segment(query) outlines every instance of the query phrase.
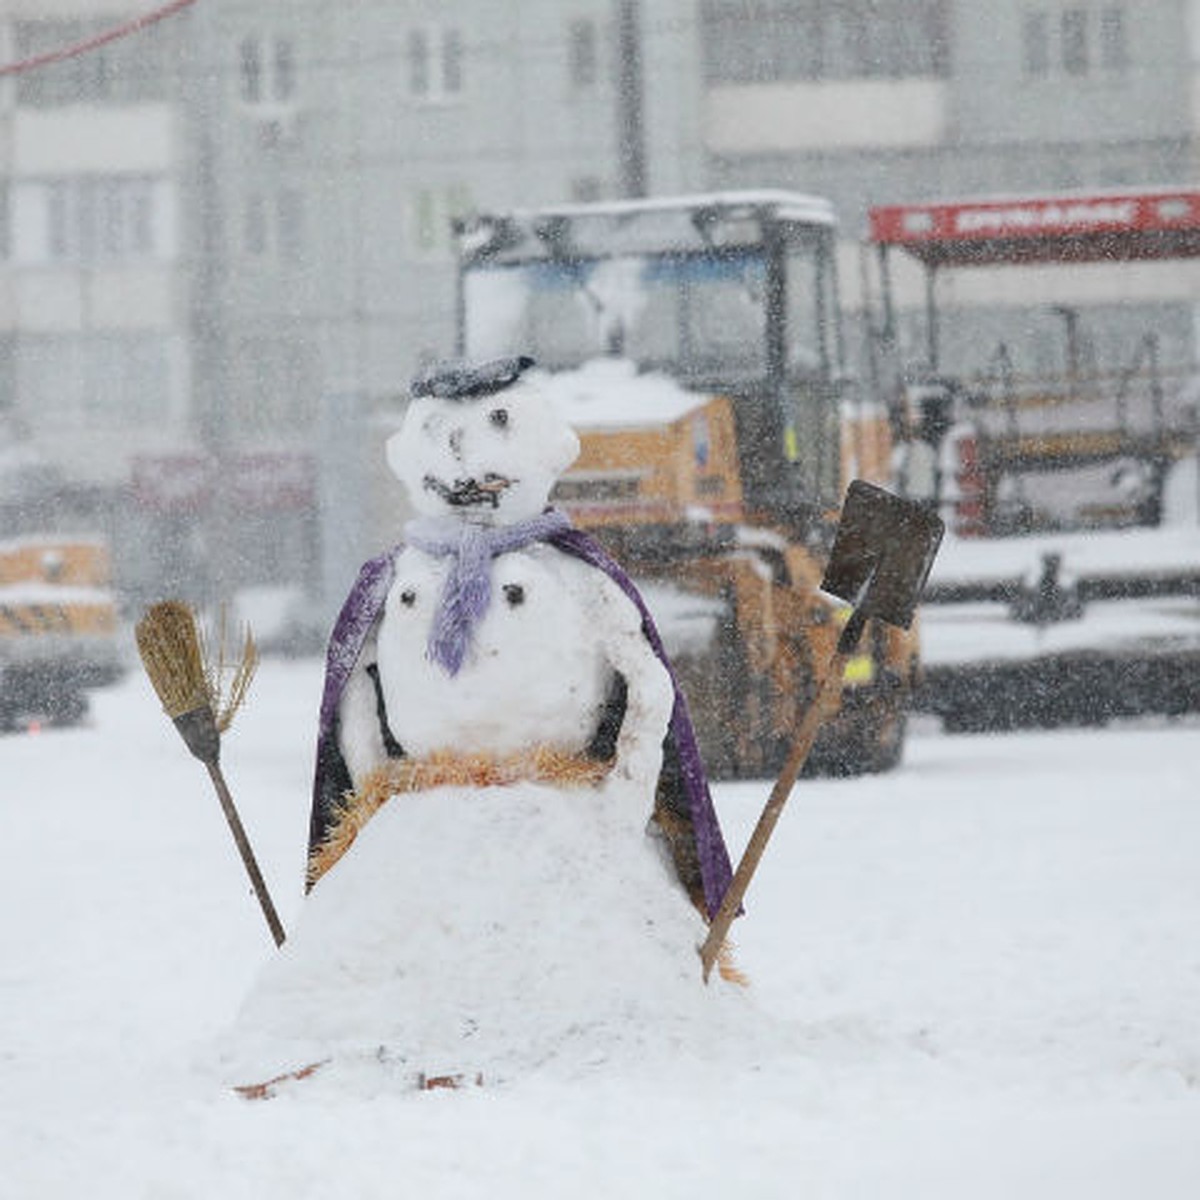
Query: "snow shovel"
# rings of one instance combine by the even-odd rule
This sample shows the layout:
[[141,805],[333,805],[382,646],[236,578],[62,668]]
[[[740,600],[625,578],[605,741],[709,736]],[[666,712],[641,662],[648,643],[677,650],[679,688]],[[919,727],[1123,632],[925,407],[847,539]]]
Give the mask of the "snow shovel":
[[840,694],[846,663],[855,652],[867,621],[874,618],[903,629],[909,628],[944,531],[943,521],[921,504],[900,498],[858,479],[849,485],[830,557],[821,585],[822,590],[850,603],[853,609],[841,633],[817,694],[795,728],[791,749],[700,950],[705,983],[708,977],[784,806],[825,719]]

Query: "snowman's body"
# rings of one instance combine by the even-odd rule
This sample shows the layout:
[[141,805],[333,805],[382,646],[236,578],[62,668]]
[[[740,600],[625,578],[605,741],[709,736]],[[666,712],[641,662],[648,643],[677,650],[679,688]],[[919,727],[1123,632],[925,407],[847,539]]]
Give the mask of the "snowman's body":
[[[641,782],[651,808],[675,696],[669,672],[645,636],[645,614],[607,573],[552,544],[547,533],[570,525],[546,506],[555,481],[579,453],[579,440],[526,369],[530,360],[514,359],[432,375],[418,385],[401,430],[386,446],[389,464],[405,486],[419,516],[406,527],[408,541],[391,556],[389,590],[356,656],[336,709],[336,742],[352,788],[359,791],[391,758],[423,759],[435,755],[505,756],[543,750],[571,756],[601,755],[617,778]],[[449,646],[439,643],[437,629],[455,586],[486,592]],[[453,581],[472,539],[484,546],[466,580]]]
[[553,549],[537,546],[499,556],[493,566],[494,602],[476,630],[471,656],[457,676],[450,677],[426,657],[429,611],[445,579],[445,565],[414,549],[405,550],[397,565],[397,581],[388,598],[378,637],[378,660],[387,708],[402,744],[415,755],[428,754],[449,745],[472,746],[487,752],[510,755],[536,740],[582,754],[601,718],[612,667],[602,638],[610,632],[589,592],[591,571]]
[[[361,783],[387,754],[388,733],[405,755],[424,758],[462,748],[474,755],[510,756],[539,747],[581,757],[596,747],[618,679],[625,699],[614,752],[620,775],[653,790],[673,700],[670,676],[646,643],[637,609],[612,581],[586,564],[545,543],[498,555],[491,565],[492,602],[473,633],[471,648],[460,669],[453,676],[427,654],[431,616],[447,579],[448,563],[407,546],[395,558],[395,575],[376,632],[346,690],[341,709],[341,746],[353,780]],[[373,664],[378,669],[375,679],[365,668]],[[381,699],[388,729],[381,724]]]

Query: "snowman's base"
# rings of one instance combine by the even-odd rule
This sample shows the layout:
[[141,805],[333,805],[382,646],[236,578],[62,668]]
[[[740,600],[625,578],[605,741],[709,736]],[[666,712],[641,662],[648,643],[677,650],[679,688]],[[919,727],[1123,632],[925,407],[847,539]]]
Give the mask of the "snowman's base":
[[423,1071],[427,1089],[482,1076],[490,1089],[540,1073],[576,1079],[626,1063],[642,1068],[655,1057],[727,1043],[746,1019],[745,992],[719,979],[705,987],[696,950],[706,925],[673,875],[666,849],[646,832],[646,793],[611,777],[596,789],[563,789],[525,783],[480,789],[448,787],[391,798],[363,828],[348,855],[314,887],[282,950],[267,963],[235,1021],[214,1049],[224,1083],[250,1099],[300,1087],[306,1093],[414,1092]]

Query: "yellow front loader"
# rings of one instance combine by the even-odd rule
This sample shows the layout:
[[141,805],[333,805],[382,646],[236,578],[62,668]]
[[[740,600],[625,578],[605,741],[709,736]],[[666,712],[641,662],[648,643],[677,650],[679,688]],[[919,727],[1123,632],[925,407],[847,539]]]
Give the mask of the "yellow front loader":
[[[816,693],[847,610],[818,589],[841,497],[851,476],[887,481],[891,444],[885,410],[859,395],[845,375],[831,209],[820,199],[780,192],[720,194],[478,215],[460,223],[460,351],[470,358],[529,351],[550,374],[553,394],[580,436],[583,451],[553,497],[579,525],[602,539],[639,583],[687,695],[708,769],[717,778],[773,775],[782,761],[798,713]],[[919,669],[917,634],[879,625],[847,666],[840,712],[828,723],[810,759],[810,769],[843,773],[889,769],[902,755],[908,694]]]

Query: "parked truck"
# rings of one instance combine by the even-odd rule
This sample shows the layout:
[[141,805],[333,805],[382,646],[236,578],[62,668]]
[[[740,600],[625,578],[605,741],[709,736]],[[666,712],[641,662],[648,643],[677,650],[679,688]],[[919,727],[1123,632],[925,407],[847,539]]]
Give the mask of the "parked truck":
[[[1197,413],[1184,399],[1183,378],[1160,361],[1160,334],[1154,326],[1120,328],[1121,355],[1096,342],[1081,307],[1041,296],[1050,274],[1090,265],[1128,283],[1134,264],[1177,264],[1200,256],[1200,189],[1164,188],[1147,191],[1109,191],[987,197],[881,206],[871,209],[869,241],[878,254],[882,317],[879,343],[885,355],[896,339],[893,259],[898,255],[921,264],[925,274],[924,350],[908,377],[908,396],[893,395],[894,418],[913,427],[922,409],[940,412],[939,433],[956,432],[942,483],[953,525],[965,536],[993,536],[1056,529],[1101,529],[1158,524],[1165,478],[1177,462],[1196,453]],[[1061,343],[1058,369],[1039,368],[1005,339],[980,342],[974,360],[951,372],[944,365],[940,283],[946,275],[982,269],[1025,279],[1020,307],[1026,326],[1041,331],[1041,345]]]
[[[892,450],[887,411],[856,389],[848,375],[836,265],[834,212],[826,201],[785,191],[722,193],[474,214],[456,225],[459,259],[458,350],[470,358],[528,351],[551,376],[551,387],[582,438],[582,456],[560,483],[555,500],[618,555],[647,597],[686,692],[709,769],[718,778],[772,773],[781,763],[797,715],[811,698],[847,610],[817,587],[842,494],[851,476],[887,482]],[[909,694],[920,672],[917,633],[873,628],[846,672],[840,707],[812,755],[813,769],[835,772],[889,769],[902,755]]]
[[[1166,188],[967,198],[881,206],[870,211],[869,244],[879,263],[879,356],[897,352],[896,259],[919,263],[925,274],[924,336],[889,397],[894,428],[914,430],[933,469],[935,499],[958,538],[943,548],[925,597],[930,653],[915,705],[940,716],[948,730],[1102,722],[1116,717],[1200,711],[1200,564],[1195,535],[1196,460],[1200,428],[1190,364],[1164,362],[1158,327],[1138,325],[1138,308],[1111,307],[1104,346],[1087,309],[1049,293],[1055,279],[1084,268],[1113,294],[1155,296],[1154,278],[1177,286],[1182,262],[1200,258],[1200,189]],[[946,369],[943,277],[982,269],[1009,286],[1010,306],[1045,347],[1060,344],[1059,370],[1036,369],[1028,356],[1006,341],[979,341],[976,358]],[[1166,496],[1191,493],[1189,526],[1165,522]]]
[[37,723],[72,724],[86,716],[89,690],[115,681],[123,673],[123,657],[120,651],[117,603],[112,585],[110,551],[105,538],[62,516],[58,481],[20,441],[7,434],[0,443],[0,515],[6,535],[0,542],[0,730],[27,728]]

